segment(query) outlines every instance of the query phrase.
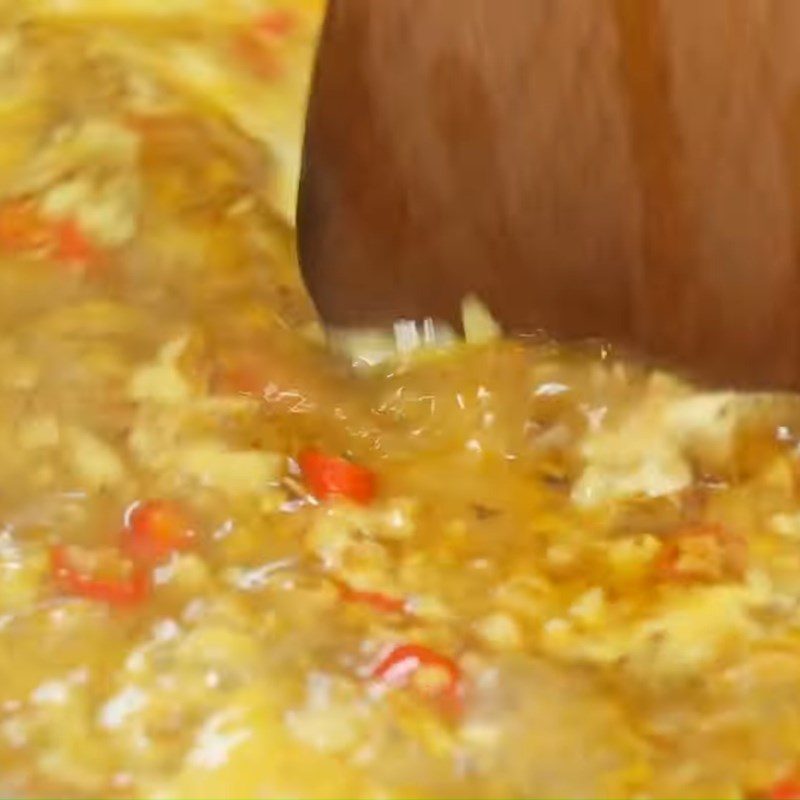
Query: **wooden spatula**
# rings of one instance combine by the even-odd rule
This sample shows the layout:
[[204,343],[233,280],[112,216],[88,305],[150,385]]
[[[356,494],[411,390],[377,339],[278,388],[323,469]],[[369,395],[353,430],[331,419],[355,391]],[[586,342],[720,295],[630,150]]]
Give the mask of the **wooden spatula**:
[[464,294],[480,296],[512,332],[544,329],[562,338],[602,337],[625,345],[713,382],[759,388],[800,386],[800,1],[779,0],[332,0],[322,38],[309,112],[299,215],[300,251],[305,278],[324,320],[337,327],[387,324],[399,317],[454,319]]

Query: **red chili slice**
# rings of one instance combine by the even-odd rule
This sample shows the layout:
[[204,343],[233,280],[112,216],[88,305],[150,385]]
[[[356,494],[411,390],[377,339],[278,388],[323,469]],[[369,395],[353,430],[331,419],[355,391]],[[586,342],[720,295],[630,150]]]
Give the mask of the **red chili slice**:
[[196,535],[193,527],[187,515],[177,503],[164,500],[151,500],[134,506],[128,516],[128,522],[123,541],[123,548],[133,557],[144,560],[160,560],[175,552],[186,550],[191,544]]
[[105,260],[105,253],[98,249],[85,234],[74,220],[69,219],[53,224],[53,240],[52,252],[55,259],[62,263],[83,268],[101,266]]
[[255,20],[255,30],[259,33],[278,38],[283,38],[293,33],[297,26],[298,19],[296,15],[287,9],[277,9],[264,13]]
[[372,672],[372,678],[392,687],[402,687],[408,685],[416,672],[424,667],[434,667],[443,671],[447,676],[447,681],[436,693],[433,698],[440,703],[445,710],[452,713],[460,713],[462,693],[462,676],[460,668],[455,661],[423,645],[415,644],[403,644],[394,647],[377,665]]
[[13,253],[40,253],[62,264],[84,268],[102,265],[105,261],[107,255],[91,242],[74,219],[52,220],[42,215],[31,200],[13,200],[0,205],[0,249]]
[[298,21],[297,15],[286,9],[276,9],[257,16],[250,25],[234,38],[234,49],[242,60],[256,76],[264,79],[273,80],[281,74],[281,62],[276,46],[296,30]]
[[764,800],[800,800],[800,779],[794,777],[790,777],[776,783],[770,788],[765,791],[760,797]]
[[67,548],[62,545],[56,545],[51,550],[51,567],[53,576],[62,591],[75,596],[106,603],[113,606],[126,607],[137,605],[147,600],[150,592],[150,580],[146,570],[134,565],[130,576],[123,578],[100,578],[85,574],[72,563]]
[[47,246],[49,239],[48,230],[43,226],[41,218],[33,203],[28,200],[11,200],[0,205],[0,250],[11,253],[18,253],[38,249]]
[[383,613],[403,613],[406,608],[406,600],[390,596],[379,592],[363,591],[354,589],[345,584],[339,584],[340,596],[345,602],[360,603],[368,605]]
[[300,454],[298,460],[305,479],[313,495],[322,501],[340,496],[362,504],[368,504],[374,499],[376,492],[376,476],[371,470],[340,457],[329,456],[317,450],[307,450]]

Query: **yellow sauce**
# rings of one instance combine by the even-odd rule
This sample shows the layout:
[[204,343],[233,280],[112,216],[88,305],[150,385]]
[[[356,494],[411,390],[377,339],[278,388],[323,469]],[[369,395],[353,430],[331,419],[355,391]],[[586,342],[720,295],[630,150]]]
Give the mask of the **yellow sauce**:
[[[73,0],[9,5],[0,41],[0,711],[0,795],[26,797],[745,797],[792,775],[800,749],[800,515],[796,399],[703,393],[667,375],[647,373],[608,354],[498,339],[484,319],[465,341],[357,366],[325,349],[295,264],[290,221],[304,93],[321,9],[318,3],[269,4]],[[326,477],[309,468],[309,448],[335,473]],[[138,535],[150,537],[148,554],[130,547]]]

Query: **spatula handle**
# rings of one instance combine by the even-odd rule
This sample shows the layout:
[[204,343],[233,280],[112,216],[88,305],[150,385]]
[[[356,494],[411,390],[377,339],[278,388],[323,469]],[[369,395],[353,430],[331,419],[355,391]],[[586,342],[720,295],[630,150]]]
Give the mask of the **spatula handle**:
[[800,3],[787,0],[332,0],[321,46],[308,123],[300,214],[302,267],[323,317],[338,325],[384,323],[398,316],[452,318],[465,291],[476,291],[512,330],[543,328],[564,337],[600,336],[627,344],[726,384],[800,386]]

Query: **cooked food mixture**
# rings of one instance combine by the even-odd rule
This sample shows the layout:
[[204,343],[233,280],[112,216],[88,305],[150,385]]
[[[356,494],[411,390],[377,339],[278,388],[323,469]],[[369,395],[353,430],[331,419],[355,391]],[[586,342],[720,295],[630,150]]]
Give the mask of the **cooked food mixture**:
[[669,375],[637,367],[598,347],[569,350],[542,340],[504,341],[481,306],[467,302],[463,338],[448,340],[400,323],[389,348],[380,336],[349,342],[350,357],[329,351],[298,280],[290,225],[304,96],[321,9],[319,2],[164,0],[18,0],[3,7],[0,37],[0,704],[0,794],[5,797],[278,798],[647,797],[800,797],[800,476],[800,403],[797,398],[705,393]]

